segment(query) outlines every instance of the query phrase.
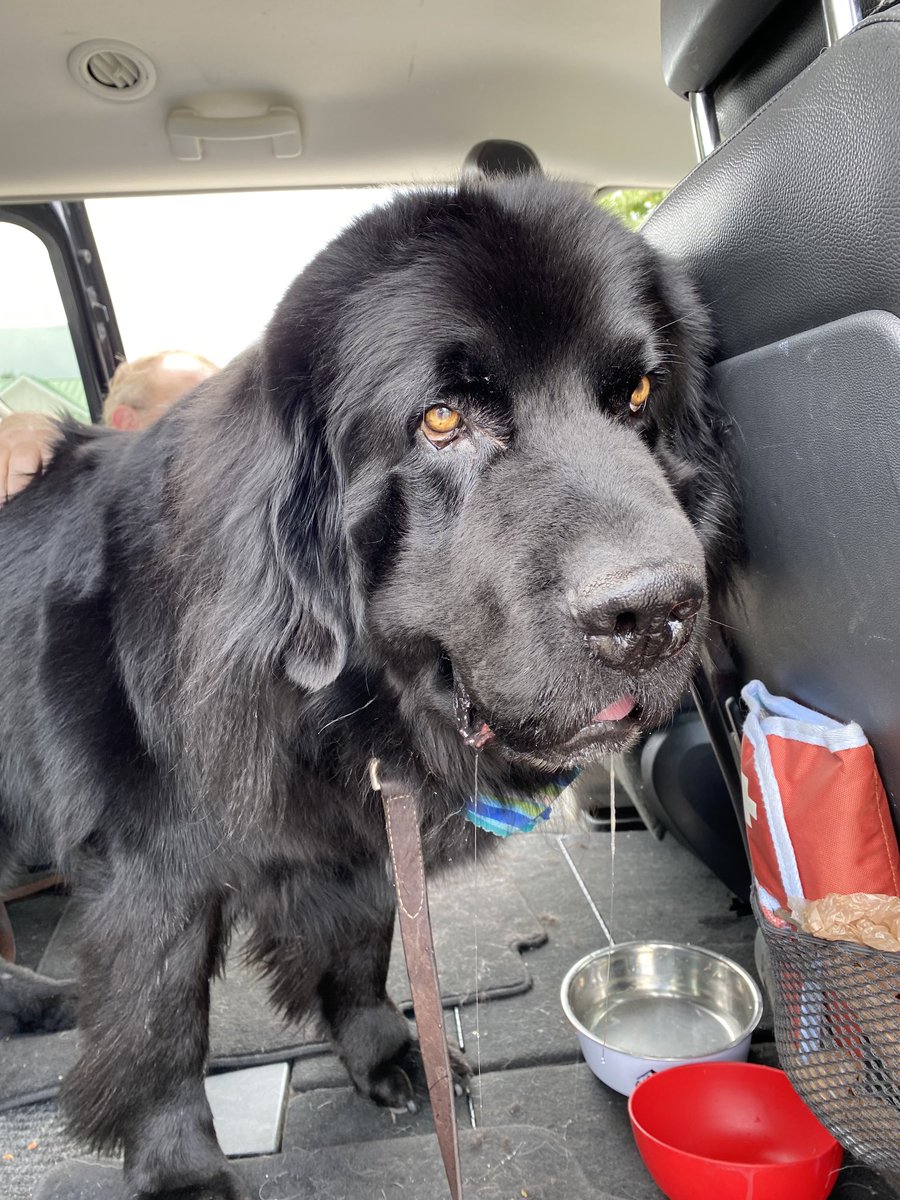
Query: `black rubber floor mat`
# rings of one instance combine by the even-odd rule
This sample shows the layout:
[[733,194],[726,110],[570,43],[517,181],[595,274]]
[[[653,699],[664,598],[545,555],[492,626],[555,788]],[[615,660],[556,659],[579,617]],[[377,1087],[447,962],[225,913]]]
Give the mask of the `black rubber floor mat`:
[[[622,1200],[662,1200],[662,1196],[643,1164],[631,1133],[626,1098],[599,1083],[582,1060],[571,1065],[497,1071],[483,1076],[473,1098],[476,1119],[481,1129],[538,1128],[552,1137],[554,1146],[595,1185],[597,1196],[614,1196]],[[358,1097],[347,1088],[301,1093],[291,1101],[282,1138],[285,1151],[340,1145],[347,1142],[385,1141],[393,1145],[414,1139],[421,1143],[431,1124],[428,1111],[394,1116]],[[847,1159],[829,1200],[900,1200],[897,1193],[885,1179]],[[567,1200],[569,1193],[564,1186],[550,1195],[553,1200]],[[519,1193],[497,1192],[498,1200],[513,1200]]]
[[[534,1066],[571,1063],[580,1056],[576,1038],[563,1013],[558,994],[568,968],[585,955],[607,944],[604,932],[583,891],[582,882],[617,940],[655,940],[693,943],[723,953],[754,973],[753,946],[756,926],[751,915],[736,915],[728,889],[672,838],[659,842],[646,832],[617,834],[615,900],[611,906],[611,840],[608,834],[590,833],[560,837],[537,832],[513,840],[503,855],[504,872],[513,877],[538,926],[549,932],[548,940],[525,956],[534,982],[529,993],[459,1010],[461,1045],[472,1067],[482,1072]],[[291,1084],[298,1091],[342,1085],[339,1065],[319,1057],[296,1060]],[[480,954],[482,929],[488,917],[487,911],[473,914],[472,936],[478,933]],[[562,846],[580,874],[581,883],[570,868]]]
[[[544,943],[548,937],[540,922],[536,921],[514,879],[515,859],[505,866],[500,856],[477,870],[467,868],[439,879],[430,888],[432,916],[444,1006],[467,1005],[475,999],[477,978],[479,1002],[513,996],[531,989],[530,971],[518,951]],[[238,941],[228,957],[225,980],[213,983],[211,1006],[211,1063],[213,1068],[252,1066],[304,1056],[331,1056],[314,1021],[302,1027],[288,1026],[271,1010],[263,981],[243,963]],[[0,1110],[52,1097],[78,1054],[75,1033],[20,1036],[0,1041]],[[58,922],[39,966],[42,973],[58,979],[75,975],[73,937],[79,916],[74,903]],[[409,1012],[409,985],[397,934],[388,983],[391,996]],[[340,1073],[343,1069],[335,1062],[327,1068]]]
[[[626,1099],[599,1083],[582,1060],[568,1065],[497,1071],[482,1076],[473,1087],[473,1111],[479,1128],[538,1127],[551,1136],[556,1147],[603,1192],[627,1200],[659,1200],[660,1194],[644,1168],[631,1134]],[[420,1141],[434,1127],[427,1107],[414,1114],[392,1114],[379,1109],[345,1087],[301,1093],[290,1101],[281,1144],[286,1152],[341,1144],[386,1141],[396,1145],[414,1138]],[[469,1125],[468,1113],[459,1105],[456,1114],[463,1128]],[[563,1200],[567,1193],[561,1188],[554,1200]]]
[[[394,1141],[290,1151],[279,1155],[236,1163],[254,1195],[263,1200],[407,1200],[440,1200],[449,1194],[435,1140],[430,1137],[411,1137],[400,1143]],[[576,1160],[552,1132],[523,1124],[475,1131],[463,1131],[460,1140],[466,1200],[504,1200],[522,1196],[532,1200],[623,1200],[587,1179]],[[121,1168],[73,1162],[50,1173],[37,1188],[33,1200],[121,1200]]]
[[[559,839],[530,838],[515,847],[523,895],[549,932],[548,943],[527,956],[535,984],[529,995],[460,1011],[464,1050],[470,1062],[484,1072],[508,1068],[571,1062],[580,1055],[576,1038],[563,1013],[558,994],[567,970],[582,957],[608,943],[560,849]],[[670,837],[659,843],[647,832],[617,834],[614,904],[610,905],[611,883],[610,837],[602,834],[568,835],[561,840],[616,941],[643,940],[689,943],[722,953],[755,974],[753,947],[756,926],[751,915],[737,915],[732,908],[728,889]],[[295,1080],[304,1066],[296,1065]]]
[[[464,1006],[459,1013],[468,1059],[476,1065],[481,1044],[481,1077],[473,1081],[472,1108],[481,1133],[472,1133],[466,1099],[457,1101],[469,1200],[518,1200],[522,1191],[545,1200],[567,1200],[587,1195],[603,1200],[660,1200],[660,1194],[641,1163],[630,1133],[625,1099],[597,1082],[583,1061],[559,1006],[559,983],[569,964],[604,942],[601,929],[554,836],[537,834],[513,840],[490,868],[511,883],[527,910],[524,925],[548,929],[551,940],[525,956],[535,981],[532,991],[478,1006]],[[304,1200],[313,1195],[334,1200],[390,1200],[440,1200],[447,1195],[434,1139],[431,1113],[424,1102],[417,1113],[392,1114],[355,1095],[332,1056],[319,1055],[295,1064],[294,1087],[284,1126],[281,1155],[247,1162],[243,1167],[261,1200]],[[746,963],[752,960],[753,922],[731,911],[729,893],[675,842],[656,843],[648,833],[617,838],[616,895],[612,924],[617,936],[695,941]],[[45,1200],[114,1200],[119,1182],[118,1168],[81,1167],[74,1163],[52,1176],[37,1194]],[[604,916],[609,920],[610,837],[593,834],[562,841]],[[888,1184],[852,1162],[844,1168],[831,1200],[900,1200]],[[482,935],[489,913],[482,903],[492,895],[479,881],[472,890],[481,959]],[[468,1149],[479,1135],[486,1139],[488,1169]],[[755,1044],[752,1059],[771,1063],[773,1047]],[[539,1165],[536,1174],[508,1174],[533,1161]],[[446,1012],[448,1033],[456,1032],[456,1013]],[[513,1159],[495,1174],[490,1170],[512,1151]],[[20,1141],[32,1136],[29,1124]]]

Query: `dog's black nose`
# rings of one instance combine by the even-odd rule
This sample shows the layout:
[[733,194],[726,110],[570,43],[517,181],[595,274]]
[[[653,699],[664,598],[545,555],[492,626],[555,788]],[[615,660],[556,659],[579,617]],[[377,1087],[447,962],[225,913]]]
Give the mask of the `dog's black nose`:
[[704,584],[694,569],[686,564],[667,565],[662,567],[641,568],[619,576],[587,580],[569,593],[569,607],[576,625],[581,631],[593,654],[610,666],[624,670],[635,671],[646,669],[656,661],[674,655],[685,647],[693,630],[695,619],[703,604]]

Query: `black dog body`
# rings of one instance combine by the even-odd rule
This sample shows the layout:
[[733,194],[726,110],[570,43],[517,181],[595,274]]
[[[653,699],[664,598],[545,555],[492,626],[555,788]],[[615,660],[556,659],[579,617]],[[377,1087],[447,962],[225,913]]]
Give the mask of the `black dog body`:
[[[253,924],[251,953],[269,977],[274,1003],[293,1020],[319,1009],[357,1087],[384,1104],[408,1103],[409,1029],[384,991],[394,913],[380,805],[367,780],[372,756],[417,789],[430,867],[465,859],[475,836],[461,814],[476,781],[493,794],[530,790],[594,754],[620,749],[667,716],[689,679],[706,620],[708,583],[719,584],[733,549],[733,501],[718,417],[704,390],[708,329],[689,286],[645,246],[568,188],[536,181],[405,196],[360,221],[317,258],[287,294],[262,341],[139,436],[68,429],[47,473],[0,512],[0,865],[31,854],[56,860],[88,899],[81,949],[82,1058],[64,1087],[73,1128],[97,1147],[123,1146],[131,1195],[240,1194],[216,1143],[203,1090],[209,981],[239,913]],[[646,375],[651,399],[633,413],[628,401]],[[22,986],[19,974],[0,968],[0,995]]]

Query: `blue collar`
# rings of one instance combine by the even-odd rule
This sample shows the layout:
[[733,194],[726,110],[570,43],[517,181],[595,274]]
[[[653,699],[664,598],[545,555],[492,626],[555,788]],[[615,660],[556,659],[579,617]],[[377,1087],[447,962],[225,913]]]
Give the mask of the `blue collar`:
[[477,827],[502,838],[516,832],[531,832],[540,821],[546,821],[550,817],[553,803],[578,775],[578,769],[572,769],[562,773],[550,783],[526,795],[513,793],[502,797],[490,792],[480,792],[466,801],[466,819]]

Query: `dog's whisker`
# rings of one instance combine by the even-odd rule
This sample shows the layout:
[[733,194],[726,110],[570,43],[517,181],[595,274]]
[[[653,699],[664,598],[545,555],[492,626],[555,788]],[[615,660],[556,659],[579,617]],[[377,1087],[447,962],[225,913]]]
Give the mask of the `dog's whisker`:
[[650,332],[654,334],[661,332],[688,319],[688,313],[680,316],[675,317],[666,323],[655,328]]
[[710,623],[736,632],[742,632],[744,631],[743,627],[739,627],[734,625],[729,624],[711,616],[707,616]]
[[326,722],[317,729],[320,735],[328,728],[361,712],[367,708],[378,699],[378,695],[374,694],[368,701],[351,711]]

